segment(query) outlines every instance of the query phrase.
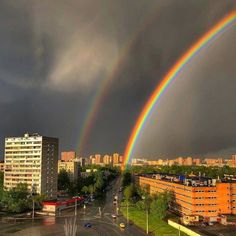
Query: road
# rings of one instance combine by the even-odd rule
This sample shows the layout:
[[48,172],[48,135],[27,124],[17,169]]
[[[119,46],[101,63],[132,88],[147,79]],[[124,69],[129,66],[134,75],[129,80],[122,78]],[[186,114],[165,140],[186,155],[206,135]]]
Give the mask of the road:
[[[116,236],[120,235],[129,236],[141,236],[146,235],[143,231],[134,225],[126,225],[126,229],[121,229],[118,225],[122,222],[126,224],[126,220],[121,216],[118,216],[115,220],[110,216],[114,213],[116,213],[116,206],[113,205],[113,193],[118,194],[119,200],[121,200],[122,195],[119,191],[121,179],[118,178],[111,183],[110,190],[107,191],[105,198],[100,201],[96,200],[95,202],[91,203],[84,209],[82,208],[78,209],[76,219],[77,235],[84,236],[96,235],[107,236]],[[32,235],[37,236],[47,236],[51,235],[60,236],[65,235],[64,231],[65,223],[65,219],[66,219],[72,222],[74,221],[74,208],[65,212],[62,212],[60,217],[45,217],[40,219],[36,219],[32,222],[31,220],[25,220],[20,223],[19,222],[14,224],[6,223],[0,223],[0,235],[4,236],[7,235],[28,236]],[[92,224],[92,228],[83,228],[84,224],[88,222]],[[100,206],[101,214],[99,214],[99,208]]]

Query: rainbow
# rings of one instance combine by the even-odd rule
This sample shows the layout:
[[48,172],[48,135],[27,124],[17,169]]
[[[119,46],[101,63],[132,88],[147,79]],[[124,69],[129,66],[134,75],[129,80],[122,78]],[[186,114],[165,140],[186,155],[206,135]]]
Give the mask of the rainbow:
[[206,46],[213,41],[224,32],[228,27],[232,26],[236,18],[236,12],[235,10],[227,15],[222,19],[212,28],[206,33],[186,51],[186,53],[182,56],[179,59],[174,65],[168,72],[154,91],[148,100],[141,112],[132,131],[127,144],[124,155],[123,168],[126,168],[132,156],[133,151],[141,132],[143,127],[144,127],[145,123],[152,112],[153,109],[160,99],[161,97],[178,75],[182,70],[194,57],[196,55]]
[[107,91],[110,85],[114,78],[118,75],[123,63],[129,51],[135,43],[138,35],[145,30],[148,26],[149,25],[153,23],[155,19],[159,16],[161,9],[157,8],[155,8],[148,18],[144,20],[135,32],[125,44],[118,56],[118,60],[115,60],[107,76],[99,87],[99,88],[96,92],[91,100],[84,118],[84,122],[83,122],[78,141],[78,149],[79,155],[84,155],[85,150],[84,150],[86,145],[88,142],[89,136],[96,119],[96,116],[101,106]]

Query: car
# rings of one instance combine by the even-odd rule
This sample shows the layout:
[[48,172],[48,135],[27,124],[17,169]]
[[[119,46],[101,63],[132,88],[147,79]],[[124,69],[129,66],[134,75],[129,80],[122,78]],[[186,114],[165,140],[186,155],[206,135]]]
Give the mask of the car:
[[117,216],[114,214],[111,215],[113,219],[116,219]]
[[121,223],[119,224],[120,228],[125,228],[126,227],[124,223]]
[[87,228],[91,228],[92,226],[92,224],[88,222],[84,224],[84,227]]

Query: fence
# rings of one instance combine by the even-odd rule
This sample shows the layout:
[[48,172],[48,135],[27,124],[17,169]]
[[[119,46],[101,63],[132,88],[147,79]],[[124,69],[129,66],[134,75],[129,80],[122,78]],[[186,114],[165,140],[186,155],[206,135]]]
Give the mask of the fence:
[[201,235],[188,228],[173,221],[172,220],[168,220],[168,224],[173,227],[180,231],[185,233],[186,234],[190,236],[201,236]]

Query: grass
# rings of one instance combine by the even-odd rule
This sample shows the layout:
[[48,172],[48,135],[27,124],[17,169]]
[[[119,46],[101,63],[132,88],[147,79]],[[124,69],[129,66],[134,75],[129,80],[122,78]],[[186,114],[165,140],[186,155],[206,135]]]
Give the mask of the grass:
[[[171,226],[168,225],[168,223],[162,220],[158,219],[156,215],[152,214],[149,214],[149,233],[151,233],[156,236],[178,236],[179,234],[179,232]],[[140,210],[133,206],[130,206],[129,209],[129,220],[130,220],[136,225],[146,231],[146,214],[144,211]],[[124,206],[120,209],[124,217],[127,218],[126,213],[126,207]],[[182,232],[180,234],[182,236],[186,236],[186,234]]]

